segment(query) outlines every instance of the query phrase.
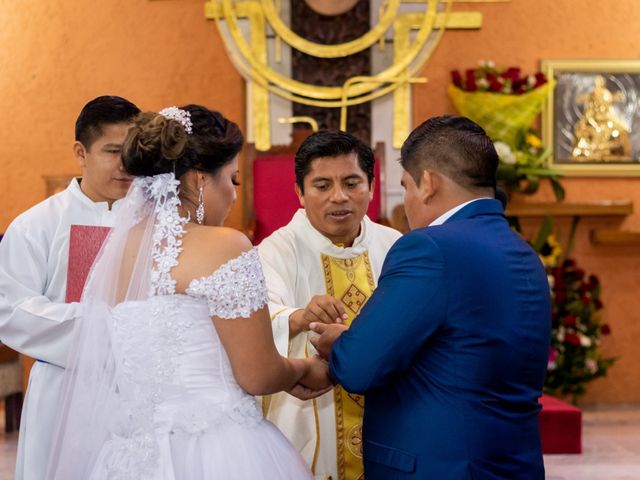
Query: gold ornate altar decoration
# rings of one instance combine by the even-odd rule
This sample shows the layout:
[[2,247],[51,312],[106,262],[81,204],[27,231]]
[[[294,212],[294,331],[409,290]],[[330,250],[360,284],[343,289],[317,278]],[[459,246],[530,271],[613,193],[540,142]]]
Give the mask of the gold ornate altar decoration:
[[622,92],[613,93],[605,87],[605,78],[598,75],[595,80],[595,87],[591,92],[578,100],[585,105],[582,117],[576,124],[574,128],[575,141],[571,156],[577,161],[631,161],[631,144],[629,136],[629,130],[613,110],[613,103],[624,99]]
[[[281,0],[210,0],[205,5],[206,18],[215,20],[229,56],[250,86],[251,119],[256,149],[264,151],[271,147],[269,92],[288,100],[305,105],[330,108],[340,108],[340,129],[346,130],[347,108],[393,93],[393,146],[398,149],[410,130],[410,84],[427,81],[418,75],[434,51],[446,29],[476,29],[482,25],[481,12],[453,11],[453,3],[501,3],[509,0],[384,0],[380,7],[378,24],[374,25],[363,35],[351,41],[331,45],[312,42],[295,33],[281,17]],[[281,61],[282,42],[299,51],[311,56],[322,58],[339,58],[357,53],[369,48],[384,48],[388,38],[392,38],[393,62],[371,76],[352,76],[340,86],[313,85],[295,80],[283,74],[273,66]],[[267,34],[276,38],[271,60],[267,45]],[[239,23],[241,19],[248,21],[248,29]]]

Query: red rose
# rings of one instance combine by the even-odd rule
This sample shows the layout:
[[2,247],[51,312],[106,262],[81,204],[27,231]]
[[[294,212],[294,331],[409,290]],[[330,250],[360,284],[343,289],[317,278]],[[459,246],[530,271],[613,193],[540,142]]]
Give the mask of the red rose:
[[510,67],[500,75],[506,79],[510,79],[513,81],[519,80],[520,76],[520,68],[514,67]]
[[581,303],[586,306],[587,306],[591,303],[591,299],[590,298],[586,296],[582,296],[581,299]]
[[497,80],[492,80],[494,81],[490,81],[489,86],[489,90],[492,92],[498,92],[502,91],[504,85]]
[[514,93],[519,94],[524,93],[526,90],[526,79],[517,79],[519,80],[514,80],[512,83],[512,89]]
[[599,310],[603,308],[603,304],[600,299],[594,299],[594,306],[596,310]]
[[555,300],[556,304],[561,305],[565,303],[566,301],[566,290],[562,289],[559,289],[555,291]]
[[579,289],[580,293],[584,295],[585,294],[589,292],[590,292],[591,288],[590,284],[584,282],[580,284]]
[[575,261],[571,259],[566,259],[563,263],[563,268],[568,269],[566,268],[571,268],[575,266]]
[[602,325],[600,330],[602,335],[609,335],[611,332],[610,326],[607,324],[603,324],[605,325]]
[[580,344],[580,339],[576,334],[570,333],[566,333],[565,336],[565,342],[569,344],[579,346]]
[[564,319],[563,323],[568,327],[575,327],[577,323],[577,317],[574,315],[567,315]]
[[463,89],[464,87],[461,74],[458,70],[452,70],[451,73],[452,80],[453,84],[459,88]]
[[499,92],[501,91],[503,87],[503,83],[501,79],[494,74],[492,73],[488,73],[486,77],[487,82],[488,80],[489,86],[489,90],[493,92]]
[[588,279],[588,283],[593,287],[595,287],[599,285],[599,280],[594,274],[590,275]]
[[581,281],[584,278],[585,274],[584,270],[578,268],[578,269],[575,270],[574,274],[576,278],[577,281]]
[[536,82],[534,86],[534,88],[536,88],[547,83],[547,81],[546,76],[541,72],[539,72],[535,74]]
[[472,92],[477,91],[477,86],[475,76],[475,70],[471,69],[467,69],[469,70],[466,70],[466,90]]

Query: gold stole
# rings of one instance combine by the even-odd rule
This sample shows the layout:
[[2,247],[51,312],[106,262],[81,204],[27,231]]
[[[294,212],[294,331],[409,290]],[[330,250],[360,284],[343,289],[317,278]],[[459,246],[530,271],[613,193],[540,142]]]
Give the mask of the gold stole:
[[[348,316],[345,323],[348,327],[372,294],[375,287],[372,269],[367,251],[359,256],[349,259],[339,259],[322,254],[321,257],[326,288],[326,292],[343,303]],[[334,395],[337,441],[337,462],[338,480],[364,480],[364,472],[362,460],[362,421],[364,409],[364,396],[348,393],[338,386],[334,390]]]

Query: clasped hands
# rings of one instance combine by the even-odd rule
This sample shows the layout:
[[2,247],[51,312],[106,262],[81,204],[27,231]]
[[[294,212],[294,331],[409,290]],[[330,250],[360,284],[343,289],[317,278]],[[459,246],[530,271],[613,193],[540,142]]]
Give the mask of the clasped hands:
[[305,360],[309,362],[309,371],[289,392],[292,396],[305,400],[317,397],[333,389],[333,382],[329,375],[327,360],[333,343],[348,327],[343,322],[348,318],[342,303],[329,295],[318,295],[313,297],[305,309],[298,310],[290,316],[290,338],[303,331],[311,330],[320,336],[309,338],[310,343],[316,348],[318,355]]

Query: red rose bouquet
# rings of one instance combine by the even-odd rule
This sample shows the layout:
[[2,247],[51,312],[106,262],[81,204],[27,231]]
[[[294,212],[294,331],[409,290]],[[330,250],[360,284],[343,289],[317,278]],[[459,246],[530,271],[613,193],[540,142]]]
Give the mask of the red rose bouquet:
[[453,85],[461,90],[469,92],[475,92],[479,91],[520,95],[537,88],[547,83],[547,78],[542,72],[538,72],[528,75],[522,75],[520,67],[511,67],[504,69],[496,68],[494,62],[489,61],[485,62],[481,62],[478,68],[465,70],[464,77],[459,70],[453,70],[451,73]]
[[501,161],[498,170],[498,182],[508,190],[528,194],[535,193],[538,189],[541,177],[549,179],[557,199],[561,201],[564,197],[564,191],[558,180],[560,173],[547,167],[546,162],[549,152],[542,144],[538,134],[530,127],[540,111],[548,94],[550,85],[545,76],[540,71],[530,75],[523,75],[520,68],[514,67],[499,69],[491,62],[481,62],[478,68],[465,70],[464,75],[458,70],[451,71],[452,83],[449,87],[449,94],[455,107],[460,113],[482,126],[494,142]]

